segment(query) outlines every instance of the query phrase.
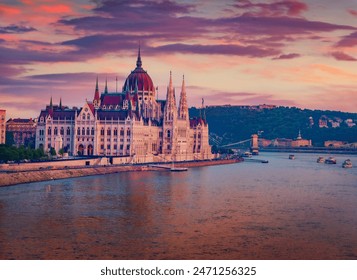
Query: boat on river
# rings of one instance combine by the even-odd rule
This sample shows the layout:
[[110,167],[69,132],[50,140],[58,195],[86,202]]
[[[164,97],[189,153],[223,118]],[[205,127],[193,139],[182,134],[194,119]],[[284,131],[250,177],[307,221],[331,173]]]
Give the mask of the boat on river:
[[336,160],[334,157],[330,157],[325,160],[325,164],[336,164],[337,161]]
[[173,167],[169,170],[172,172],[183,172],[188,170],[188,168],[184,167]]
[[252,157],[252,153],[247,151],[248,152],[244,152],[241,156],[243,157],[250,158]]
[[291,154],[290,153],[289,158],[290,160],[294,160],[295,158],[295,156]]
[[317,163],[324,163],[325,162],[325,158],[320,156],[319,158],[318,156]]
[[350,159],[347,159],[343,162],[342,167],[345,168],[352,168],[352,163]]

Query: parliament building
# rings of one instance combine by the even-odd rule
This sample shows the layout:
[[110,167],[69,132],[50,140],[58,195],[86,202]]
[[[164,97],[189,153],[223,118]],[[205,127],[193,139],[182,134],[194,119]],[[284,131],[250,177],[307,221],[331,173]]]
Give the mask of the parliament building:
[[95,92],[92,101],[85,101],[82,108],[71,108],[62,105],[61,100],[59,105],[54,105],[51,98],[50,104],[39,114],[36,133],[36,148],[42,148],[48,152],[53,148],[58,153],[64,152],[74,156],[104,156],[114,158],[116,163],[162,162],[171,161],[184,161],[213,159],[209,142],[208,125],[205,117],[193,118],[189,117],[186,88],[184,78],[181,88],[179,103],[177,108],[171,72],[165,101],[156,99],[156,89],[151,78],[143,68],[139,49],[135,68],[126,79],[121,92],[108,92],[107,81],[103,92],[99,94],[98,81],[97,77]]

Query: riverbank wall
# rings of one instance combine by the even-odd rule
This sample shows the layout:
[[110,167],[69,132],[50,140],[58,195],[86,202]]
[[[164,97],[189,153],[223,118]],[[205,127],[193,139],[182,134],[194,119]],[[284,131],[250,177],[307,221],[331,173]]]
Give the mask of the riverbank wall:
[[[44,181],[48,181],[62,179],[98,175],[102,175],[123,172],[157,171],[163,171],[163,169],[148,164],[143,165],[111,165],[105,166],[71,167],[67,166],[62,168],[52,169],[45,169],[10,171],[0,173],[0,187],[15,185],[25,183]],[[236,163],[242,161],[241,159],[224,159],[220,160],[195,161],[189,162],[176,162],[174,166],[181,167],[196,167]]]

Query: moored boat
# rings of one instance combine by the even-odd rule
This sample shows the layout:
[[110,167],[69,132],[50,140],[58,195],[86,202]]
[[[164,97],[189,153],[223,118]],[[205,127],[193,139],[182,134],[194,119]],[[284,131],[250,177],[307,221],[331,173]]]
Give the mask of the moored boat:
[[342,167],[345,168],[352,168],[352,163],[350,159],[347,159],[343,162]]
[[336,164],[337,161],[336,160],[334,157],[330,157],[324,161],[326,162],[324,163],[329,164]]
[[181,172],[186,171],[189,169],[185,167],[173,167],[169,170],[172,172]]
[[325,162],[325,158],[320,156],[319,158],[318,156],[317,163],[324,163]]
[[250,152],[245,152],[240,156],[248,158],[252,157],[252,153]]
[[291,154],[290,156],[289,154],[289,159],[294,160],[295,158],[295,156]]

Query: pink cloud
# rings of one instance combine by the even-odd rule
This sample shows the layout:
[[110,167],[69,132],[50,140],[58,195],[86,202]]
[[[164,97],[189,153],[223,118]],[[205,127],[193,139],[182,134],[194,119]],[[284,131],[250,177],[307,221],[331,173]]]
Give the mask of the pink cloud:
[[342,38],[337,44],[338,47],[352,47],[357,45],[357,32],[354,32]]
[[281,54],[280,56],[273,58],[273,60],[277,60],[292,59],[300,57],[302,55],[295,53],[292,53],[288,54]]
[[71,7],[67,5],[60,4],[58,5],[43,5],[39,7],[39,9],[45,12],[50,13],[56,14],[69,13],[72,11]]
[[356,16],[357,16],[357,10],[354,10],[350,9],[349,12],[351,15]]
[[357,59],[353,57],[342,52],[334,52],[330,54],[337,60],[346,61],[357,61]]

